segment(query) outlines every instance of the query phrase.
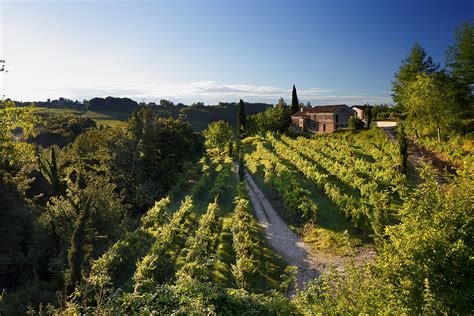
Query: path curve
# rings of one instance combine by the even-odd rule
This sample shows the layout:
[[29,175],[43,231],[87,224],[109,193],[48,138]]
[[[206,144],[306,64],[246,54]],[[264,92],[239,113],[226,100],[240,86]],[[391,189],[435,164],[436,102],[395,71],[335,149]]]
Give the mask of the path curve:
[[[435,178],[439,185],[447,182],[446,175],[446,170],[448,170],[450,174],[456,174],[456,168],[450,164],[442,161],[436,158],[433,154],[428,151],[421,148],[416,144],[412,142],[409,142],[408,153],[408,162],[416,168],[423,168],[429,164],[433,167],[436,172],[435,174]],[[393,143],[397,144],[397,131],[395,127],[381,127],[384,132],[390,139]],[[415,177],[419,180],[418,176]]]
[[[348,261],[362,263],[375,258],[375,252],[369,249],[361,250],[354,256],[344,257],[326,254],[313,249],[307,244],[296,234],[288,228],[287,224],[280,217],[264,194],[259,188],[250,174],[245,169],[244,174],[244,179],[254,211],[256,219],[259,224],[264,230],[265,237],[270,246],[278,253],[279,253],[288,264],[298,268],[297,276],[298,289],[306,289],[305,283],[318,277],[323,273],[330,273],[332,267],[340,271],[344,271],[344,266]],[[296,290],[293,286],[287,294],[290,298],[296,294]],[[238,171],[238,164],[234,162],[235,167]]]
[[314,259],[311,254],[309,246],[302,241],[295,233],[291,231],[285,223],[276,212],[268,200],[258,187],[247,171],[245,171],[245,182],[249,193],[249,197],[253,206],[257,220],[264,229],[266,237],[269,243],[285,260],[288,264],[298,267],[297,277],[299,288],[304,288],[304,283],[318,277],[321,273],[315,264]]

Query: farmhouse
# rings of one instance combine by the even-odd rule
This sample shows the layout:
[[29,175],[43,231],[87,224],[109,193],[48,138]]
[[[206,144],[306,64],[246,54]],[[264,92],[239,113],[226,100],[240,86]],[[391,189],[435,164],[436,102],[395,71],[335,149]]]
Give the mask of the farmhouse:
[[329,105],[317,106],[310,108],[303,108],[298,112],[295,113],[291,116],[292,126],[293,131],[307,131],[315,133],[330,133],[339,128],[347,128],[349,119],[352,116],[356,115],[356,112],[345,104],[340,104],[338,105]]
[[366,117],[365,110],[365,106],[363,105],[353,105],[351,108],[355,111],[357,116],[360,120],[364,120]]

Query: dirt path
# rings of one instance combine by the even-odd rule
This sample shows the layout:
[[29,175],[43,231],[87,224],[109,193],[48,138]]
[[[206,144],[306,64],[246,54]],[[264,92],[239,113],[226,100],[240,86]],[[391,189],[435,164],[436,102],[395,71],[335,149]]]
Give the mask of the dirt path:
[[[417,144],[412,141],[409,141],[408,154],[408,160],[410,164],[416,168],[422,168],[429,164],[433,167],[436,172],[435,178],[439,184],[446,183],[446,172],[452,174],[456,174],[456,169],[451,163],[444,162],[437,158],[435,154],[421,147]],[[397,143],[396,131],[396,127],[381,127],[385,133],[392,141],[392,142]]]
[[[258,187],[253,179],[247,171],[245,171],[245,182],[249,192],[249,196],[255,212],[256,217],[260,225],[264,228],[265,236],[272,248],[280,254],[290,266],[291,265],[298,267],[297,280],[299,288],[303,289],[305,283],[317,277],[323,272],[328,271],[330,267],[341,268],[344,263],[344,258],[340,257],[329,256],[322,253],[317,253],[311,250],[309,246],[303,242],[301,238],[291,231],[285,223],[276,212],[266,197]],[[290,289],[289,297],[295,294],[295,289]]]

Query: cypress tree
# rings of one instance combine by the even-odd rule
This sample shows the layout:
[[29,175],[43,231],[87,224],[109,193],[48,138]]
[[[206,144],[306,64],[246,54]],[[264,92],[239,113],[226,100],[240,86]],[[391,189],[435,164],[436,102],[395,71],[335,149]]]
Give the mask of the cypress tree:
[[300,110],[298,97],[297,96],[297,92],[295,86],[296,85],[293,85],[292,96],[292,113],[295,113],[299,111]]
[[246,127],[246,120],[245,105],[243,100],[241,98],[237,106],[238,132],[239,139],[240,138],[244,135]]
[[245,171],[245,165],[243,160],[242,155],[240,155],[239,160],[239,170],[238,168],[239,181],[243,182],[244,181]]
[[367,127],[369,130],[371,126],[372,116],[372,110],[371,106],[367,103],[366,105],[365,103],[365,111],[367,123]]
[[400,122],[400,124],[397,136],[398,136],[399,150],[400,164],[401,172],[406,175],[407,174],[408,162],[408,144],[407,139],[406,137],[403,123]]

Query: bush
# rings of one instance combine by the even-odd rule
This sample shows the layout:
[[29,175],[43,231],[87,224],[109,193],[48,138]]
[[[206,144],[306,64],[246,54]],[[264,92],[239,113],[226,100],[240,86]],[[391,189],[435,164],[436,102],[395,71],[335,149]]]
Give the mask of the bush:
[[364,125],[362,121],[357,117],[355,116],[351,116],[353,117],[350,117],[348,124],[350,130],[354,131],[362,129]]

